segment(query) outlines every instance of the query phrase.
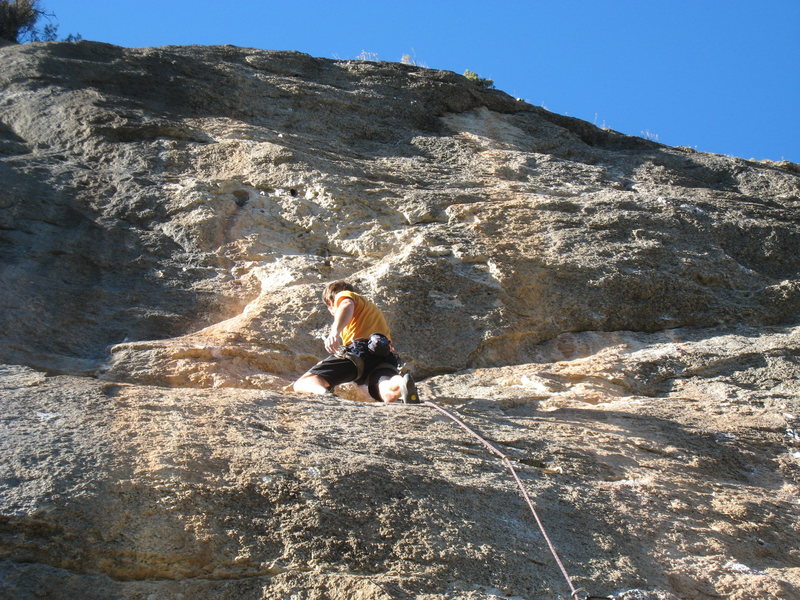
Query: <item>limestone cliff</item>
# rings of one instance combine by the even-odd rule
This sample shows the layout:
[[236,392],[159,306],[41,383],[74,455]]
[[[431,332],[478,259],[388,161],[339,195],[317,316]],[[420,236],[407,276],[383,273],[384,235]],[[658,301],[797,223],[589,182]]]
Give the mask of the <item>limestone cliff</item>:
[[396,342],[428,397],[457,408],[515,458],[578,586],[620,599],[795,598],[800,594],[798,502],[800,391],[800,168],[792,163],[755,162],[660,145],[548,112],[450,73],[398,64],[327,60],[296,53],[226,47],[126,48],[83,42],[0,47],[0,348],[4,463],[0,475],[0,590],[15,597],[155,598],[565,598],[564,583],[501,466],[430,409],[367,405],[286,395],[281,388],[320,357],[328,315],[319,301],[322,283],[343,277],[353,280],[386,311]]

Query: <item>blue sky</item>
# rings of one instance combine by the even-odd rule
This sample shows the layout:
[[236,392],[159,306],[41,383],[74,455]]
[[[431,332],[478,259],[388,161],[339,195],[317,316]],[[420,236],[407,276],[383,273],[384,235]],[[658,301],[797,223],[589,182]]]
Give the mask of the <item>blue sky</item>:
[[228,44],[266,49],[297,50],[323,58],[354,59],[363,52],[374,53],[382,60],[398,61],[407,53],[424,66],[463,73],[466,68],[495,81],[496,88],[557,113],[573,116],[628,134],[646,136],[668,145],[690,146],[702,151],[752,158],[800,161],[800,0],[463,0],[325,1],[279,0],[41,0],[42,7],[56,15],[60,36],[78,32],[86,39],[134,47],[179,44]]

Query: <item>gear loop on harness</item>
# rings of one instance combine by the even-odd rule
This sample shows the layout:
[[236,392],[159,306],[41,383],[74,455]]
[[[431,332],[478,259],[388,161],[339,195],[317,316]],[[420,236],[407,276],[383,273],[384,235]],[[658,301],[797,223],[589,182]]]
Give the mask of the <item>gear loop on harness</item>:
[[356,354],[351,352],[346,351],[342,353],[343,357],[348,359],[353,363],[357,370],[357,375],[356,380],[360,380],[363,376],[365,368],[364,360]]

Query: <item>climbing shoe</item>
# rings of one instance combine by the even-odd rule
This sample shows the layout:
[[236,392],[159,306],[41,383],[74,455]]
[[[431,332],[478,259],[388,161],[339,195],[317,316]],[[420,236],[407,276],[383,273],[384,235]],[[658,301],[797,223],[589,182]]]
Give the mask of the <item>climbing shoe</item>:
[[420,401],[415,383],[409,372],[402,375],[401,392],[401,399],[404,404],[419,404]]

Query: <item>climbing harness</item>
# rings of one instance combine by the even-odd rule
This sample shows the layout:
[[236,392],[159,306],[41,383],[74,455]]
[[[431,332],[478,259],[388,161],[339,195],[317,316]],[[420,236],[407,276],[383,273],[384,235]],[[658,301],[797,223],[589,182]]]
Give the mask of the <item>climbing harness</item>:
[[547,533],[534,505],[509,457],[464,423],[459,417],[431,401],[425,401],[420,404],[433,408],[449,418],[477,439],[492,453],[499,457],[510,471],[520,490],[538,526],[540,531],[548,546],[570,590],[570,597],[576,600],[589,600],[595,596],[588,596],[583,599],[579,598],[579,593],[586,593],[583,588],[575,588],[554,546]]
[[380,369],[391,369],[397,371],[401,368],[400,358],[393,352],[394,348],[387,337],[379,333],[374,333],[368,338],[359,338],[354,340],[346,346],[342,347],[337,351],[336,356],[350,360],[355,366],[357,370],[356,382],[361,383],[365,378],[365,374]]

